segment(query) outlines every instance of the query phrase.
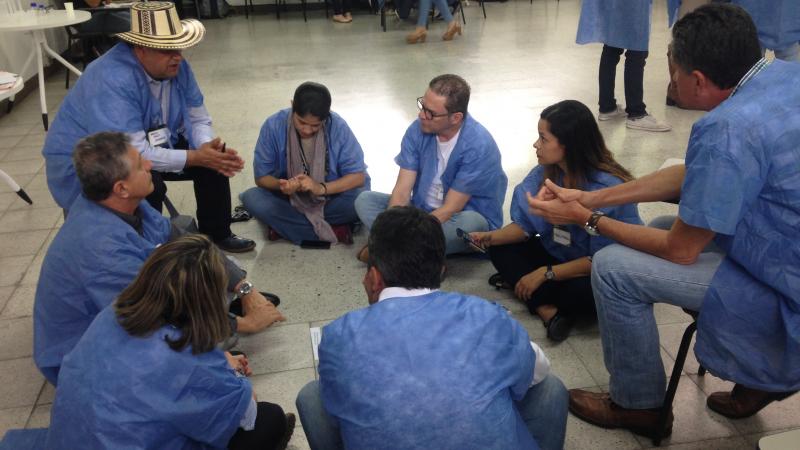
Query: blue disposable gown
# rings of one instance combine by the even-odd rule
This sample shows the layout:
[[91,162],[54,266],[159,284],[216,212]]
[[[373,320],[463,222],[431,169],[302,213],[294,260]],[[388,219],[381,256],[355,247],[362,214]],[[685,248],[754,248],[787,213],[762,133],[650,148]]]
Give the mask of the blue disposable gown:
[[[348,125],[338,114],[331,112],[330,118],[325,121],[323,129],[328,150],[328,171],[325,181],[334,181],[346,175],[356,173],[366,173],[367,169],[362,148]],[[287,138],[287,126],[291,109],[284,109],[267,118],[261,129],[255,150],[254,161],[254,173],[256,179],[269,175],[279,178],[287,179],[287,156],[286,152]],[[363,188],[367,190],[371,187],[368,174]]]
[[800,42],[800,2],[796,0],[732,0],[732,3],[739,5],[749,13],[756,26],[760,43],[762,47],[770,49],[779,49]]
[[178,339],[180,331],[168,325],[145,337],[132,337],[118,324],[113,305],[102,310],[73,351],[65,357],[53,406],[46,448],[50,450],[99,449],[224,449],[237,429],[252,397],[252,388],[248,379],[236,377],[222,351],[218,349],[194,355],[188,347],[179,352],[170,349],[164,338]]
[[579,44],[598,42],[614,47],[639,51],[648,51],[651,21],[652,0],[583,0],[576,41]]
[[476,449],[485,450],[538,449],[514,405],[526,394],[532,381],[535,359],[526,331],[500,306],[463,294],[437,291],[423,296],[386,299],[367,308],[351,312],[325,327],[319,349],[321,394],[324,409],[338,420],[345,447],[350,450]]
[[[441,179],[445,196],[451,187],[457,191],[471,196],[464,209],[478,212],[488,221],[491,230],[502,226],[503,218],[502,208],[507,187],[507,178],[502,168],[500,151],[490,133],[470,115],[466,115],[456,145],[452,151]],[[426,197],[437,171],[438,164],[436,135],[423,133],[417,118],[409,127],[402,140],[400,153],[395,157],[395,161],[400,167],[417,173],[411,201],[413,205],[429,212],[433,210],[426,202]]]
[[65,223],[59,230],[44,259],[35,296],[34,313],[34,357],[37,367],[53,385],[57,384],[62,359],[73,348],[99,311],[111,303],[121,291],[131,283],[145,260],[156,246],[168,241],[170,234],[170,223],[144,201],[139,206],[143,220],[143,236],[139,234],[119,217],[103,207],[80,196],[75,202]]
[[[163,124],[161,105],[152,95],[149,86],[148,76],[127,44],[119,43],[89,66],[66,96],[48,132],[43,151],[45,157],[48,186],[55,200],[62,208],[69,209],[72,202],[80,195],[80,186],[72,162],[72,153],[78,140],[91,134],[103,131],[117,131],[132,133],[149,130]],[[191,148],[197,148],[200,143],[192,142],[192,125],[189,119],[188,108],[203,106],[203,97],[188,63],[183,59],[177,77],[171,82],[168,127],[171,131],[172,144],[176,144],[180,133],[188,138]]]
[[716,242],[727,254],[714,276],[705,298],[699,318],[696,354],[700,362],[714,374],[749,387],[770,391],[800,390],[800,245],[797,238],[800,223],[800,64],[775,61],[740,88],[738,92],[699,120],[692,129],[686,161],[686,174],[682,190],[679,215],[686,224],[715,231]]
[[[519,185],[515,186],[511,207],[511,219],[531,236],[540,235],[540,241],[549,254],[562,262],[570,261],[581,257],[590,256],[614,241],[602,236],[589,236],[582,226],[576,225],[563,226],[570,234],[571,245],[567,246],[554,242],[553,237],[553,226],[541,217],[530,213],[526,195],[527,191],[535,196],[543,183],[544,167],[540,165],[534,168]],[[599,209],[608,216],[617,220],[633,224],[642,224],[636,204],[626,204]],[[593,172],[582,190],[593,191],[621,184],[622,180],[605,172]],[[560,184],[560,180],[552,180]]]

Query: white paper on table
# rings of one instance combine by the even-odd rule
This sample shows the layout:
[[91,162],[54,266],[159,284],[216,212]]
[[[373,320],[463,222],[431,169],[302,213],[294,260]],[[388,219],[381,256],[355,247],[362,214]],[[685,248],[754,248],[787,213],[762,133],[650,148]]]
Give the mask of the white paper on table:
[[313,352],[314,360],[319,362],[318,349],[321,339],[321,327],[311,327],[310,330],[311,340]]
[[19,75],[3,71],[0,71],[0,85],[11,84],[13,85],[15,83],[18,76]]

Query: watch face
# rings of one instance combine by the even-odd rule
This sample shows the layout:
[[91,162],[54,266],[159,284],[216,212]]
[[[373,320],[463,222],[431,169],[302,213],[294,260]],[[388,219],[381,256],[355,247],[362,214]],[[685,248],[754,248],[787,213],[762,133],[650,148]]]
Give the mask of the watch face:
[[548,280],[553,280],[555,277],[555,275],[553,271],[552,270],[545,272],[545,278]]

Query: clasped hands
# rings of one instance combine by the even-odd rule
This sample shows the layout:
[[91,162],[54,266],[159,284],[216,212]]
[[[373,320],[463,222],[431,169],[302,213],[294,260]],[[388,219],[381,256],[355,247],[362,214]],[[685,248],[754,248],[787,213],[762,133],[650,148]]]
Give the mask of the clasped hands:
[[289,196],[297,192],[308,192],[315,196],[322,196],[326,194],[325,188],[319,183],[315,181],[309,176],[305,174],[301,174],[289,179],[280,179],[279,182],[280,191],[285,195]]
[[198,165],[212,169],[228,177],[233,177],[244,168],[244,161],[239,156],[237,151],[229,147],[218,137],[201,145],[196,150],[199,161]]
[[543,218],[548,222],[555,225],[577,224],[584,225],[592,214],[593,205],[590,192],[560,187],[548,179],[546,179],[543,186],[535,196],[528,192],[526,194],[531,213]]

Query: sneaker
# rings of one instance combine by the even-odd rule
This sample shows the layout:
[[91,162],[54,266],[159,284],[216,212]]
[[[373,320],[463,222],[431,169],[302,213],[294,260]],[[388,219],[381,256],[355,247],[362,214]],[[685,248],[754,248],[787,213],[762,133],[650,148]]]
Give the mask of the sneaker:
[[215,241],[216,245],[222,250],[233,253],[241,253],[250,251],[254,249],[256,245],[254,241],[249,239],[238,236],[234,234],[230,234],[227,238]]
[[598,115],[598,121],[605,121],[615,119],[615,118],[627,116],[627,114],[621,105],[617,104],[615,110],[608,112],[600,112]]
[[627,119],[626,124],[627,128],[646,131],[661,132],[671,131],[672,127],[667,123],[661,121],[648,114],[646,115],[635,119],[631,118]]

